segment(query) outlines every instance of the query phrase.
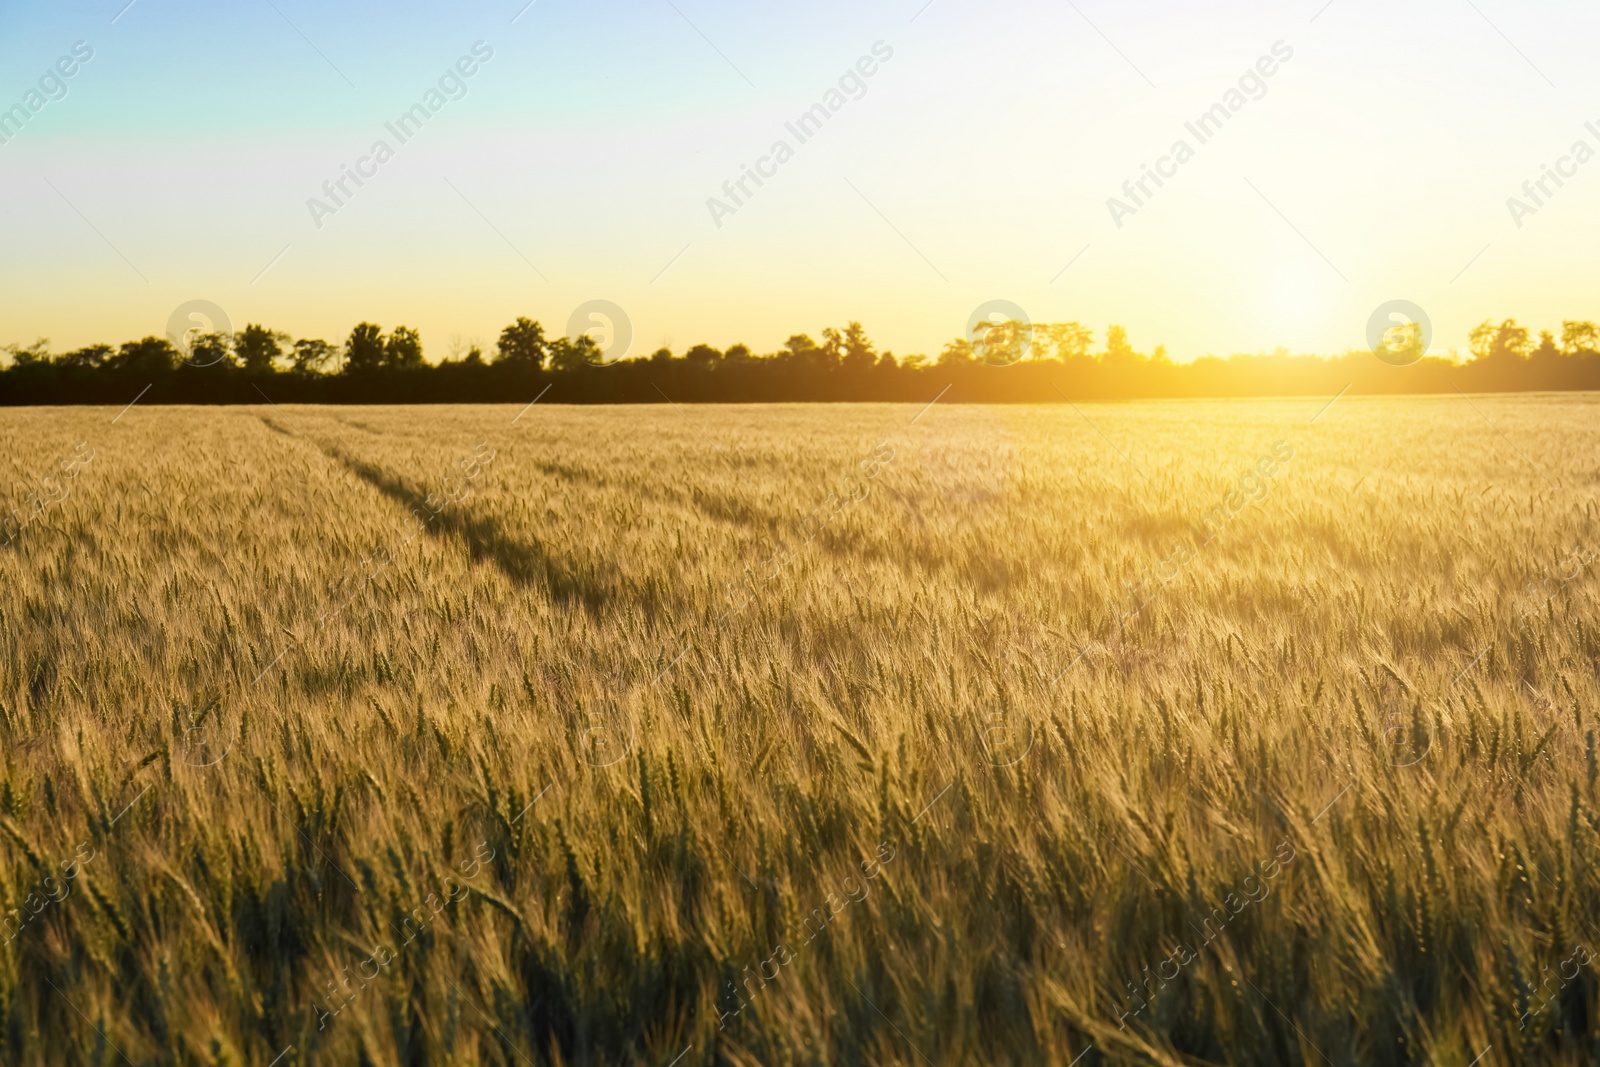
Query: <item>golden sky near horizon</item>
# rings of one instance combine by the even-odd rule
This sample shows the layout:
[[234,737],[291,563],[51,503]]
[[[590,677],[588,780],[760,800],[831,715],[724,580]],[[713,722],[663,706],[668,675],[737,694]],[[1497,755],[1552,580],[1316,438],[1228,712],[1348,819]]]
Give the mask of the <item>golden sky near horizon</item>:
[[1430,315],[1436,353],[1466,346],[1467,330],[1487,317],[1558,330],[1561,318],[1600,318],[1590,281],[1600,212],[1600,108],[1588,55],[1600,12],[1568,3],[1446,0],[1396,7],[1359,0],[1286,4],[823,2],[783,12],[712,0],[570,3],[356,4],[331,12],[300,1],[220,10],[199,3],[117,2],[0,12],[0,314],[0,342],[50,337],[56,349],[164,332],[174,308],[196,298],[295,335],[342,339],[358,320],[418,327],[432,359],[528,314],[559,334],[578,305],[602,297],[627,311],[639,353],[701,342],[773,350],[790,334],[860,319],[883,348],[935,354],[987,300],[1009,299],[1037,322],[1122,323],[1142,351],[1164,343],[1174,359],[1280,348],[1331,353],[1362,347],[1372,311],[1391,299],[1412,300]]

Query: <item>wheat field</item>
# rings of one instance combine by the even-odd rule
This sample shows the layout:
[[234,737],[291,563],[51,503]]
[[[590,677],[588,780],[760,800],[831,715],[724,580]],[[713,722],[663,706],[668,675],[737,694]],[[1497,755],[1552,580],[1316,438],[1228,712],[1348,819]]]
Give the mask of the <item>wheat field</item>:
[[0,937],[0,1062],[15,1064],[885,1065],[890,1064],[1580,1064],[1600,1060],[1600,821],[1594,715],[1600,638],[1592,564],[1600,550],[1600,400],[1592,396],[1365,398],[1019,406],[846,406],[33,408],[0,411],[7,517],[0,531]]

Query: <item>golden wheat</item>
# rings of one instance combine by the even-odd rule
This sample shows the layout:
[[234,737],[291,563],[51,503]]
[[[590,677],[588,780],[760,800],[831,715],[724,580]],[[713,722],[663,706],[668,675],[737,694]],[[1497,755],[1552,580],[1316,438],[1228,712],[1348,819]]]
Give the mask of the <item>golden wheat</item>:
[[0,548],[0,901],[8,910],[0,959],[0,1060],[9,1063],[455,1064],[1330,1063],[1592,1063],[1597,1055],[1600,823],[1593,716],[1600,642],[1591,563],[1600,551],[1600,404],[1570,395],[1038,406],[225,408],[33,409],[0,411],[9,544]]

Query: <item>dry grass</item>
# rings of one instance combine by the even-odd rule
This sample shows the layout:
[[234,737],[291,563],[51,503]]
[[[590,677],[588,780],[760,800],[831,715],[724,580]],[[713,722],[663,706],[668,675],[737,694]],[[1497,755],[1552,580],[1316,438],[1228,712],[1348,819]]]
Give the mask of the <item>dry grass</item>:
[[[0,900],[14,909],[0,956],[0,1061],[10,1064],[618,1064],[1361,1063],[1593,1063],[1598,1054],[1600,849],[1594,721],[1600,639],[1591,559],[1600,548],[1600,406],[1589,396],[1381,400],[1296,401],[1017,408],[917,407],[558,408],[367,408],[39,409],[0,411],[9,505],[55,472],[45,503],[0,551]],[[93,457],[62,475],[81,440]]]

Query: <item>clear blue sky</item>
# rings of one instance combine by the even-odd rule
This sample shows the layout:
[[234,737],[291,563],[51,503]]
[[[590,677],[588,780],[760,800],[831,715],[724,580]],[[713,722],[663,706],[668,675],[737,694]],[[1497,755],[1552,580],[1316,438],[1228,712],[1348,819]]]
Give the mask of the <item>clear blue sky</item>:
[[[1164,342],[1176,358],[1279,347],[1334,352],[1359,345],[1373,307],[1400,296],[1429,309],[1443,349],[1488,315],[1555,327],[1562,316],[1600,317],[1592,284],[1600,200],[1600,160],[1583,165],[1517,226],[1506,201],[1584,138],[1600,150],[1600,87],[1590,55],[1600,13],[1574,2],[1485,0],[1254,2],[813,2],[781,8],[722,0],[549,0],[416,4],[117,0],[16,6],[0,11],[0,110],[18,104],[79,40],[95,54],[0,150],[0,341],[50,336],[58,347],[163,332],[171,309],[194,297],[298,335],[341,338],[358,319],[419,327],[433,359],[456,337],[490,342],[508,320],[525,313],[561,330],[576,305],[601,296],[629,310],[641,348],[741,341],[771,350],[789,333],[860,318],[882,345],[935,353],[983,300],[1009,298],[1039,321],[1123,322],[1140,348]],[[494,53],[405,145],[385,129],[480,40]],[[1294,53],[1205,145],[1185,130],[1280,41]],[[805,145],[785,130],[879,42],[894,52]],[[318,226],[306,202],[383,138],[395,155]],[[782,138],[795,154],[718,225],[706,203]],[[1107,203],[1184,138],[1195,154],[1120,220]]]

